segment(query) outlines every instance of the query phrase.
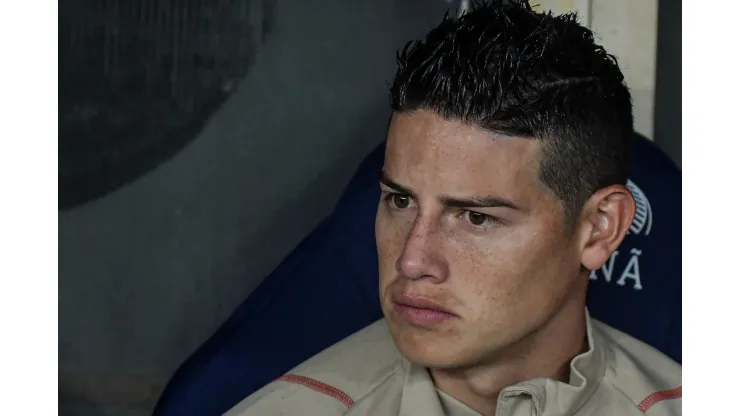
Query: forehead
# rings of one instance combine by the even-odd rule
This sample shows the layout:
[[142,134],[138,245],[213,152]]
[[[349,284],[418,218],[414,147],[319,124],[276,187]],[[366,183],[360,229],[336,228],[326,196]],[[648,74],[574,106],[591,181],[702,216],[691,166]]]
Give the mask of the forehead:
[[431,193],[435,187],[441,193],[471,196],[493,194],[523,201],[544,190],[538,178],[539,168],[540,142],[532,139],[503,136],[453,120],[447,120],[430,111],[423,110],[414,112],[394,114],[389,130],[386,154],[385,170],[394,179],[419,191],[418,187],[426,187]]

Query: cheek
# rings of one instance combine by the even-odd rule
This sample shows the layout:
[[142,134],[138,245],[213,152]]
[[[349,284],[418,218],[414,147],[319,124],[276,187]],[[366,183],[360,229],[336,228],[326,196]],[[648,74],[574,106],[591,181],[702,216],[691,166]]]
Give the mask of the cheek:
[[524,303],[527,296],[531,294],[541,275],[542,269],[546,268],[548,252],[545,242],[532,239],[530,232],[523,232],[522,235],[510,234],[503,238],[492,239],[476,244],[460,244],[456,249],[454,255],[453,276],[460,282],[458,296],[474,310],[470,312],[481,317],[514,308],[519,304]]
[[512,289],[517,285],[517,268],[512,267],[513,262],[506,252],[500,250],[470,251],[466,250],[455,254],[456,264],[452,266],[452,278],[460,282],[452,286],[458,286],[458,295],[466,301],[465,303],[482,313],[489,309],[494,308],[512,294]]
[[395,264],[402,252],[405,242],[409,227],[404,222],[382,211],[384,208],[381,206],[377,215],[375,231],[376,237],[376,245],[378,253],[379,268],[382,280],[389,274],[395,274]]

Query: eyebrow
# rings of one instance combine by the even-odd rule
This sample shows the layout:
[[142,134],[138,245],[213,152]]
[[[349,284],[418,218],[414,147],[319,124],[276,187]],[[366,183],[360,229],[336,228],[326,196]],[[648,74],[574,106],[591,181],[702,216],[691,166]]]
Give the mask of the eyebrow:
[[[439,199],[446,206],[461,208],[496,208],[501,207],[520,211],[523,209],[508,199],[495,196],[471,197],[462,198],[445,196]],[[397,192],[408,195],[414,196],[413,192],[407,188],[393,181],[385,171],[381,171],[380,178],[381,183]]]
[[413,196],[413,192],[407,188],[406,188],[392,180],[388,174],[384,171],[381,171],[380,176],[380,182],[386,186],[400,193],[401,193]]

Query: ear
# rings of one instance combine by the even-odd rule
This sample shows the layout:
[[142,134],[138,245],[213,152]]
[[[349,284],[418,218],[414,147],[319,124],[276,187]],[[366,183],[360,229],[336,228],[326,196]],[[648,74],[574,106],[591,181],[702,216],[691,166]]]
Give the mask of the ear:
[[631,192],[623,185],[614,185],[599,190],[586,202],[580,216],[580,224],[579,228],[581,255],[581,263],[586,269],[593,270],[600,268],[609,258],[622,242],[633,220],[635,213],[635,202]]

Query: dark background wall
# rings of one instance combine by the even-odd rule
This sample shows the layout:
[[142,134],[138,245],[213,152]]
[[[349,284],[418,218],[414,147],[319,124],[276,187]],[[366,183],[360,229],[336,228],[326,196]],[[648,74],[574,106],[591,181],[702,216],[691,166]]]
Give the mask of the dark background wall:
[[[118,188],[59,213],[59,349],[60,415],[147,415],[164,384],[180,362],[213,332],[232,310],[329,211],[360,160],[384,137],[388,117],[387,84],[394,71],[394,50],[438,22],[448,5],[444,0],[377,0],[373,2],[276,0],[271,31],[255,47],[248,71],[218,109],[204,116],[205,126],[190,140],[184,140],[171,158],[148,167],[147,171]],[[680,104],[676,107],[676,90],[680,100],[680,22],[663,15],[661,2],[656,120],[657,142],[680,159]]]
[[681,1],[669,0],[659,0],[658,19],[658,36],[657,53],[655,110],[654,141],[681,167],[682,117],[681,105],[682,99],[681,80],[682,76],[681,65],[681,15]]
[[203,342],[253,288],[329,211],[358,163],[384,136],[388,116],[387,83],[393,74],[395,51],[406,40],[439,21],[446,6],[445,2],[380,0],[371,2],[277,0],[273,28],[257,52],[252,67],[228,100],[214,113],[200,134],[169,160],[121,188],[59,214],[59,309],[60,413],[64,415],[106,414],[111,415],[146,414],[168,377],[190,352]]

